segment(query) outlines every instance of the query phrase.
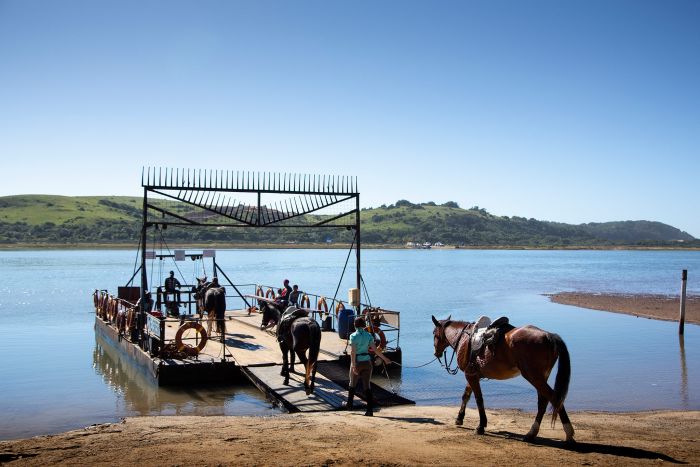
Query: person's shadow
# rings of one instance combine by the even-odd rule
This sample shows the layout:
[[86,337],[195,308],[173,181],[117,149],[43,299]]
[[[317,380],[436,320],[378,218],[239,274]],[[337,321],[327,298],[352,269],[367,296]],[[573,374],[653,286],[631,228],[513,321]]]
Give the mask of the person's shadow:
[[[657,459],[678,464],[685,464],[686,462],[677,460],[663,453],[625,446],[619,446],[604,444],[581,442],[577,442],[570,444],[565,441],[537,437],[531,444],[567,450],[582,453],[595,453],[637,459],[648,459],[653,460]],[[493,432],[488,432],[484,435],[508,439],[515,439],[522,440],[524,436],[506,431],[497,431]]]

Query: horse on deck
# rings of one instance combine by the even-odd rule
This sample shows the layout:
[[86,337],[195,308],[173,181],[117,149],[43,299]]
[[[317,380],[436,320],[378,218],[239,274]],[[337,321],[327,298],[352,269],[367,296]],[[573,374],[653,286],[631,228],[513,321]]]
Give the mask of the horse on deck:
[[[286,330],[280,328],[283,313],[279,305],[265,302],[261,302],[262,316],[261,328],[266,328],[273,322],[277,324],[278,340],[283,357],[283,366],[280,374],[285,377],[284,384],[289,385],[290,372],[294,372],[295,352],[305,369],[305,375],[304,386],[306,394],[310,395],[314,390],[315,378],[321,338],[321,329],[317,322],[308,316],[292,317],[291,325],[286,326]],[[291,307],[291,310],[302,311]],[[306,354],[308,349],[308,359]]]
[[206,311],[208,318],[207,332],[208,336],[212,336],[212,323],[215,319],[217,332],[223,335],[226,333],[225,318],[226,303],[225,298],[225,288],[219,285],[216,278],[211,282],[207,282],[205,278],[197,278],[197,284],[194,295],[197,305],[198,313],[202,319],[205,311]]
[[[528,433],[524,436],[524,440],[530,442],[537,436],[543,416],[549,402],[553,405],[552,425],[559,414],[565,432],[567,443],[574,443],[574,430],[564,407],[564,401],[567,395],[571,373],[569,352],[563,340],[556,334],[542,330],[534,326],[515,327],[506,323],[495,332],[496,337],[492,343],[484,346],[476,352],[472,351],[472,339],[477,323],[447,319],[439,321],[432,315],[435,356],[439,359],[445,354],[445,367],[449,369],[446,354],[446,348],[451,347],[456,355],[458,368],[464,372],[467,382],[462,399],[462,403],[455,423],[462,426],[465,413],[465,408],[473,391],[479,411],[479,424],[475,432],[483,435],[487,422],[480,382],[481,378],[502,380],[512,378],[520,374],[536,388],[538,396],[538,410],[533,424]],[[559,361],[557,373],[553,390],[546,382],[556,361]]]

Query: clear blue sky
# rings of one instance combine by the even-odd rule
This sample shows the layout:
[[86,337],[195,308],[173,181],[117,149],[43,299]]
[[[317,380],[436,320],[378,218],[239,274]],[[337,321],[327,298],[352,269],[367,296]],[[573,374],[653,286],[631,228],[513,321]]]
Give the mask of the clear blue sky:
[[143,165],[358,175],[363,206],[375,206],[400,200],[444,202],[452,199],[464,207],[478,205],[496,214],[575,223],[642,219],[662,221],[700,236],[700,0],[460,1],[454,2],[370,1],[62,1],[0,0],[0,195],[35,193],[75,195],[140,195],[140,172]]

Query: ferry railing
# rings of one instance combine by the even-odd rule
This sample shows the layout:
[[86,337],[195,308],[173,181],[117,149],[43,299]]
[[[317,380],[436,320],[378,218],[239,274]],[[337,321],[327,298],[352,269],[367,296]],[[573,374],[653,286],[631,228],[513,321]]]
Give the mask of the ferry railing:
[[[300,291],[298,301],[300,307],[308,310],[313,318],[319,321],[323,330],[334,330],[338,328],[338,317],[341,309],[354,309],[346,300],[334,299],[308,292]],[[373,326],[383,333],[386,339],[386,349],[391,351],[399,348],[400,328],[400,312],[376,307],[366,304],[361,304],[362,314],[370,313]],[[259,292],[263,291],[266,298],[275,297],[277,289],[269,285],[257,284],[236,285],[240,288],[255,286],[255,296],[259,296]],[[308,296],[308,307],[300,306]],[[323,324],[330,316],[330,324]]]
[[[120,339],[125,338],[134,343],[137,337],[138,319],[138,304],[122,299],[110,294],[105,290],[100,291],[96,290],[94,294],[96,313],[104,321],[116,328]],[[178,317],[169,317],[158,309],[146,313],[146,321],[140,324],[144,331],[146,350],[158,356],[167,345],[176,342],[175,338],[166,339],[165,328],[167,322],[176,323],[179,327],[186,321],[193,321],[203,325],[208,324],[208,317],[194,318],[191,313],[187,315],[182,314]],[[395,350],[399,348],[400,328],[400,316],[399,312],[362,304],[361,308],[373,327],[384,334],[386,341],[385,350]],[[328,299],[321,295],[301,291],[299,302],[309,303],[305,309],[310,311],[313,318],[321,321],[321,327],[330,317],[331,328],[326,330],[335,330],[338,322],[338,313],[342,308],[351,309],[347,301]],[[251,291],[256,297],[262,291],[274,293],[274,287],[257,284],[239,284],[238,289],[244,291]],[[194,337],[182,336],[182,342],[194,340],[194,347],[198,347],[200,339],[198,332]],[[239,295],[229,294],[226,299],[243,301]],[[321,304],[324,300],[328,305],[328,312]]]

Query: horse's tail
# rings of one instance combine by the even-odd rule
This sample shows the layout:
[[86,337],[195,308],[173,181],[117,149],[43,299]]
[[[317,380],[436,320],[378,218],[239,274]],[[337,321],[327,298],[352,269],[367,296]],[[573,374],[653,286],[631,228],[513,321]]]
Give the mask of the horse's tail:
[[310,385],[312,376],[317,365],[317,362],[320,349],[321,335],[321,330],[317,322],[310,319],[309,332],[309,343],[308,364],[306,370],[306,382]]
[[554,388],[554,393],[552,403],[553,408],[552,421],[553,426],[567,396],[568,392],[571,375],[571,370],[570,357],[567,346],[558,334],[551,333],[550,336],[558,355],[558,368]]

